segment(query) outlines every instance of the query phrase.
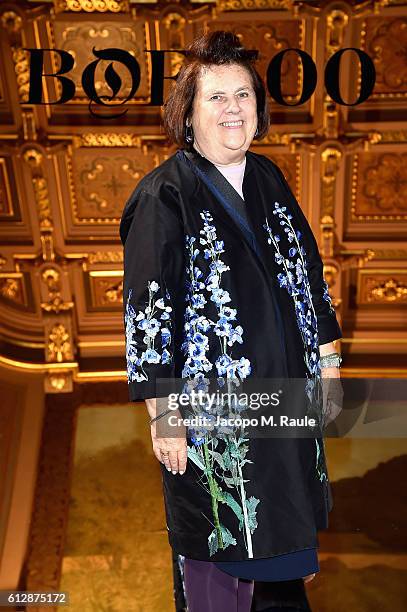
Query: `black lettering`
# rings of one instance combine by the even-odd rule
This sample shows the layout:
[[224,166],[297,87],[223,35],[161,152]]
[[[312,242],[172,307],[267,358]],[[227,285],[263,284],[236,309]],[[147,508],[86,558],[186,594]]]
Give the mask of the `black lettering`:
[[[112,89],[112,96],[99,96],[96,91],[95,84],[95,74],[98,63],[102,60],[112,60],[124,64],[130,73],[132,80],[132,85],[131,90],[127,97],[117,104],[117,106],[124,104],[135,95],[140,83],[140,68],[136,59],[127,51],[115,48],[110,48],[98,51],[93,48],[93,53],[98,59],[90,63],[84,70],[82,76],[82,85],[85,92],[90,100],[89,109],[93,116],[98,116],[92,109],[92,102],[106,106],[111,106],[103,101],[102,99],[113,100],[121,88],[122,82],[119,76],[110,63],[105,72],[105,77],[107,85]],[[120,117],[127,112],[128,108],[122,112],[102,117],[112,119]]]
[[[367,54],[359,49],[355,48],[346,48],[338,51],[329,59],[325,68],[325,86],[328,93],[333,100],[339,104],[347,106],[355,106],[365,101],[371,94],[375,85],[376,73],[373,62]],[[346,103],[343,99],[340,93],[339,81],[340,71],[340,63],[342,56],[346,51],[355,51],[359,58],[361,67],[361,86],[359,96],[354,103]]]
[[[73,98],[75,94],[75,83],[70,79],[61,75],[71,70],[74,65],[74,58],[67,51],[56,49],[23,49],[30,52],[30,72],[29,89],[28,104],[48,104],[52,105],[65,103]],[[57,78],[62,86],[62,93],[59,100],[52,102],[42,102],[42,76]],[[61,59],[61,65],[56,73],[46,74],[43,73],[44,61],[44,51],[51,51],[57,53]]]
[[[310,56],[305,52],[300,49],[293,48],[285,49],[274,56],[269,65],[266,74],[268,90],[273,99],[280,104],[286,106],[299,106],[308,100],[312,95],[316,87],[317,81],[317,70],[315,64]],[[281,66],[284,56],[289,51],[295,51],[301,57],[303,74],[303,88],[300,99],[295,104],[289,104],[284,100],[281,89]]]

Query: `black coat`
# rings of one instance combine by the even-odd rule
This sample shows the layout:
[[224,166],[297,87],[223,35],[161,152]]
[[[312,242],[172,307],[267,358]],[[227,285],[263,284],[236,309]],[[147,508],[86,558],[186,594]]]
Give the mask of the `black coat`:
[[[228,197],[241,199],[209,161],[179,151],[141,180],[125,206],[120,229],[124,250],[124,309],[129,397],[133,401],[162,396],[161,379],[189,381],[193,385],[209,377],[222,384],[230,379],[247,382],[268,379],[299,379],[309,381],[312,389],[320,379],[319,346],[342,336],[323,275],[323,266],[312,230],[278,166],[265,157],[248,151],[243,186],[244,202],[248,223],[228,203]],[[235,448],[226,435],[208,440],[198,434],[188,440],[188,461],[185,475],[173,474],[161,466],[169,542],[178,554],[201,560],[228,561],[267,557],[317,546],[317,530],[327,528],[332,501],[322,437],[244,438],[242,433]],[[204,168],[213,172],[209,182]]]

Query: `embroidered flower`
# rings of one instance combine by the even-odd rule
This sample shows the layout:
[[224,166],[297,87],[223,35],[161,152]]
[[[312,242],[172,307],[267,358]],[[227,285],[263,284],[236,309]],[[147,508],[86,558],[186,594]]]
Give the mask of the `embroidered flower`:
[[[275,202],[274,215],[278,215],[280,225],[283,229],[289,243],[294,245],[289,247],[287,256],[281,252],[279,244],[281,240],[279,235],[273,233],[267,219],[263,226],[266,230],[268,235],[268,244],[273,244],[275,251],[275,262],[282,267],[283,271],[277,274],[279,286],[285,288],[294,301],[295,313],[298,327],[303,341],[304,351],[304,359],[308,372],[305,388],[306,393],[310,401],[311,406],[318,405],[320,401],[322,391],[321,382],[321,372],[319,346],[318,322],[315,312],[307,270],[306,252],[300,241],[302,232],[294,230],[291,221],[293,215],[285,214],[286,208]],[[316,446],[316,467],[318,476],[321,482],[328,479],[324,466],[323,456],[324,446],[323,439],[321,439],[321,449],[317,438],[315,438]],[[334,313],[332,307],[327,285],[324,279],[324,298],[330,305],[330,312]]]
[[[187,235],[185,244],[188,252],[188,290],[186,298],[188,302],[185,313],[184,330],[185,334],[182,348],[187,358],[184,365],[182,376],[185,378],[213,370],[213,364],[208,360],[207,353],[209,349],[209,338],[208,333],[212,331],[221,341],[221,355],[228,356],[227,347],[232,345],[236,342],[242,343],[243,328],[239,325],[235,326],[231,323],[236,319],[237,311],[228,305],[231,301],[230,293],[220,286],[222,274],[230,269],[219,256],[225,251],[223,240],[218,240],[216,229],[209,211],[203,211],[199,214],[203,220],[203,227],[200,231],[199,244],[203,247],[202,251],[204,259],[209,261],[209,272],[205,279],[203,272],[195,262],[201,251],[196,245],[197,241],[195,237]],[[197,311],[205,307],[208,299],[216,305],[218,317],[215,321],[199,315]],[[246,360],[248,364],[245,368],[239,367],[229,368],[226,372],[229,376],[233,372],[239,375],[240,379],[245,378],[250,372],[250,362]]]
[[[148,380],[148,375],[144,368],[144,364],[170,363],[172,359],[172,351],[168,348],[171,344],[172,339],[171,328],[172,324],[171,317],[172,307],[167,303],[170,297],[167,291],[165,297],[155,298],[155,294],[161,289],[156,281],[148,281],[149,300],[145,310],[136,311],[131,302],[132,288],[128,293],[124,317],[125,323],[127,372],[128,383]],[[140,340],[140,331],[144,332],[144,336]]]
[[[195,237],[186,236],[186,248],[188,252],[188,292],[184,326],[185,338],[182,346],[186,359],[182,375],[186,380],[183,392],[189,394],[194,417],[205,418],[205,427],[190,429],[192,446],[188,448],[188,457],[203,473],[198,482],[204,483],[211,497],[212,518],[211,522],[213,529],[208,538],[210,556],[232,545],[237,545],[237,540],[221,521],[219,506],[224,503],[235,513],[249,557],[253,557],[252,534],[257,526],[256,507],[260,500],[246,495],[245,484],[248,480],[244,478],[242,470],[244,464],[252,462],[246,457],[249,447],[242,428],[238,431],[233,427],[215,425],[214,413],[225,415],[225,408],[229,411],[235,409],[240,412],[248,407],[235,403],[225,406],[223,400],[216,405],[207,406],[205,400],[194,402],[191,391],[198,389],[204,392],[208,392],[209,382],[204,373],[216,370],[218,387],[227,386],[228,391],[251,374],[251,364],[247,358],[233,359],[231,348],[236,342],[242,343],[243,327],[234,323],[237,318],[237,310],[231,306],[232,296],[221,286],[223,274],[230,269],[220,257],[225,250],[223,241],[218,239],[212,216],[208,211],[202,211],[203,227],[200,231],[199,243],[202,247],[203,262],[208,262],[208,272],[206,278],[197,265],[196,258],[200,253]],[[217,317],[213,320],[198,313],[207,301],[215,304]],[[213,364],[207,357],[210,345],[209,337],[220,346],[219,355]],[[221,439],[224,443],[223,453],[215,450]],[[230,491],[234,487],[236,491],[236,498]],[[215,435],[209,436],[208,431],[213,431]]]
[[324,299],[328,302],[329,306],[329,313],[333,315],[335,315],[335,311],[332,305],[332,300],[329,294],[329,290],[328,285],[325,279],[323,279],[323,299]]
[[273,233],[267,219],[263,226],[268,234],[268,243],[273,245],[275,249],[275,261],[284,270],[276,275],[280,287],[285,288],[294,301],[296,318],[303,342],[304,348],[304,359],[310,376],[320,375],[318,328],[317,319],[313,305],[307,271],[306,253],[304,247],[300,244],[301,232],[295,230],[291,223],[292,215],[285,214],[286,207],[276,202],[273,213],[279,217],[281,226],[285,233],[289,243],[294,245],[288,248],[288,252],[286,256],[280,250],[281,239],[279,235]]

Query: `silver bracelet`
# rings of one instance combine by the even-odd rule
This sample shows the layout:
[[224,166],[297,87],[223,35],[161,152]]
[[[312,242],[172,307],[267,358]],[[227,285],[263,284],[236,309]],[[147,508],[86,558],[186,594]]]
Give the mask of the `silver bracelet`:
[[154,417],[150,420],[150,425],[157,420],[170,413],[171,412],[173,412],[173,410],[174,409],[170,408],[165,411],[164,411],[158,415]]
[[330,367],[339,367],[342,362],[342,357],[336,352],[334,352],[320,357],[320,364],[321,368]]

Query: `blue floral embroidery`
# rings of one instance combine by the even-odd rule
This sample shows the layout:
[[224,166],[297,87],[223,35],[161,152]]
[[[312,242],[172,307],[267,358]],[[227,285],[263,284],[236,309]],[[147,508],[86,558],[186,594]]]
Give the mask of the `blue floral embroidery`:
[[[235,342],[242,343],[243,328],[239,325],[233,326],[232,321],[236,320],[236,310],[227,305],[231,300],[229,293],[220,287],[222,273],[231,269],[219,257],[224,251],[224,242],[217,239],[216,230],[212,223],[213,219],[208,211],[199,213],[204,222],[199,243],[204,247],[203,252],[205,260],[210,260],[209,267],[209,273],[203,281],[203,273],[195,263],[200,250],[196,245],[196,237],[186,235],[186,246],[189,256],[189,282],[188,293],[186,297],[188,303],[185,315],[185,339],[182,347],[187,357],[184,366],[182,376],[186,377],[212,371],[213,365],[206,356],[209,349],[209,339],[207,333],[212,329],[219,338],[221,349],[221,354],[215,363],[217,371],[219,384],[224,384],[224,377],[243,380],[251,373],[251,366],[249,360],[243,357],[235,361],[228,352],[227,347],[231,347]],[[207,304],[208,299],[216,304],[218,319],[214,321],[197,312]],[[206,289],[208,296],[203,295]]]
[[[233,359],[230,348],[237,342],[242,343],[243,328],[233,323],[237,317],[237,310],[232,307],[230,293],[221,287],[221,275],[230,269],[219,256],[225,251],[223,240],[218,240],[212,217],[208,211],[203,211],[199,214],[203,220],[199,243],[203,248],[203,258],[209,262],[209,272],[205,278],[196,261],[200,251],[193,236],[186,236],[186,248],[189,255],[188,274],[189,278],[184,330],[186,336],[182,346],[186,359],[182,375],[187,379],[183,391],[208,391],[208,381],[205,374],[216,369],[217,385],[228,387],[228,393],[251,373],[251,364],[247,358]],[[208,408],[203,400],[194,405],[191,399],[191,405],[208,424],[201,428],[192,429],[192,447],[188,447],[188,457],[202,472],[199,482],[208,492],[211,498],[212,518],[211,522],[213,529],[208,538],[209,552],[211,556],[220,549],[224,549],[231,545],[237,545],[237,541],[229,529],[221,523],[220,508],[223,503],[232,510],[238,520],[238,527],[242,534],[249,558],[253,556],[252,535],[257,526],[257,506],[260,500],[252,496],[248,498],[244,484],[249,481],[243,477],[243,466],[251,461],[246,458],[249,448],[243,427],[214,426],[215,414],[238,413],[248,407],[237,405],[228,399],[225,406],[223,401]],[[210,332],[212,337],[219,338],[220,352],[214,364],[207,358]],[[210,300],[216,305],[217,319],[213,321],[199,312]],[[219,452],[220,439],[224,442],[223,452]],[[236,491],[236,497],[232,496],[231,489]]]
[[[156,281],[148,281],[149,300],[145,310],[135,310],[131,303],[132,289],[129,290],[125,311],[126,354],[128,383],[148,380],[148,376],[143,367],[145,363],[152,364],[166,364],[171,362],[172,354],[169,349],[172,337],[171,332],[172,323],[170,315],[172,309],[162,297],[155,299],[160,287]],[[146,346],[140,346],[139,334],[138,329],[144,332],[142,343]],[[166,291],[166,301],[171,297]],[[161,342],[159,347],[159,337],[161,337]]]
[[323,279],[323,299],[327,301],[329,305],[329,312],[331,315],[335,315],[335,310],[332,305],[332,300],[330,295],[329,294],[329,290],[328,285],[325,279]]
[[[291,246],[288,250],[288,257],[283,255],[280,250],[279,243],[281,239],[278,234],[273,235],[267,219],[263,226],[266,230],[268,235],[268,244],[273,244],[275,251],[275,262],[285,270],[277,275],[280,287],[284,287],[292,298],[294,302],[297,324],[302,337],[304,349],[304,358],[308,372],[306,387],[306,392],[312,405],[319,403],[322,396],[319,344],[318,323],[313,304],[307,270],[306,251],[300,243],[301,231],[295,231],[291,221],[293,215],[285,214],[286,208],[275,201],[273,214],[278,216],[281,225]],[[324,467],[324,442],[321,438],[321,448],[319,441],[315,437],[316,451],[316,469],[320,481],[328,479]],[[332,307],[327,284],[324,278],[324,291],[323,298],[330,304],[330,314],[336,313]]]
[[275,262],[283,267],[284,272],[279,273],[277,277],[280,287],[285,287],[294,302],[297,322],[303,340],[304,350],[304,359],[310,376],[320,376],[318,325],[311,294],[307,271],[306,253],[304,247],[300,244],[301,232],[295,231],[291,223],[292,215],[285,213],[287,207],[281,207],[279,203],[275,201],[275,209],[273,213],[281,219],[280,224],[283,228],[289,243],[293,245],[288,251],[288,258],[281,253],[279,246],[281,239],[278,234],[273,235],[267,219],[263,226],[268,234],[268,243],[273,245],[275,249]]

